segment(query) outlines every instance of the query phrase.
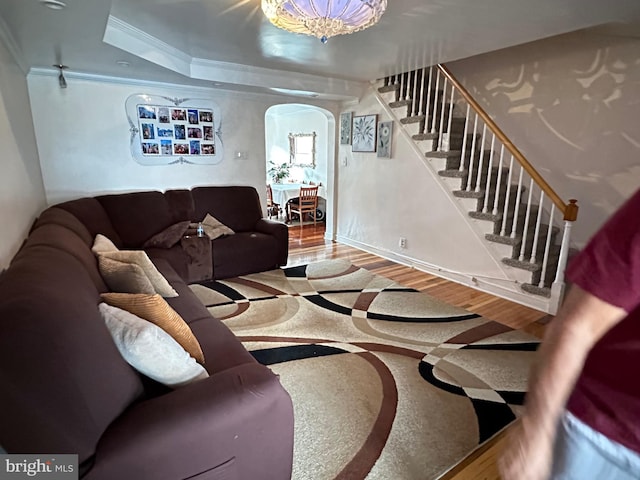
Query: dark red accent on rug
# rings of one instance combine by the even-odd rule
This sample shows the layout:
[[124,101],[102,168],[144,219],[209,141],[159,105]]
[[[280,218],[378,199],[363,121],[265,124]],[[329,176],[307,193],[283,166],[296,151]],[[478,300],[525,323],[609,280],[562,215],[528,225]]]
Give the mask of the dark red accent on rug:
[[335,480],[344,480],[363,479],[368,475],[380,456],[385,446],[393,424],[397,410],[398,394],[394,378],[387,366],[376,356],[369,352],[355,353],[368,361],[377,371],[381,381],[383,390],[381,407],[370,433],[360,450],[356,453],[352,459],[335,478]]
[[322,343],[341,343],[334,340],[326,339],[304,338],[297,337],[267,336],[236,336],[242,342],[277,342],[288,343],[286,342],[295,343],[311,344]]
[[275,296],[280,295],[284,295],[288,293],[272,287],[271,287],[262,283],[250,280],[241,277],[237,277],[228,283],[237,284],[250,287],[255,289]]
[[500,334],[511,331],[513,331],[513,328],[493,321],[488,322],[468,330],[446,341],[446,343],[457,344],[469,344]]
[[382,352],[396,354],[405,356],[411,358],[422,360],[426,353],[418,351],[392,345],[382,344],[377,343],[357,342],[351,342],[352,345],[359,347],[370,352]]
[[368,311],[369,307],[373,301],[378,296],[379,292],[365,292],[360,294],[357,299],[353,307],[354,310]]
[[250,306],[250,302],[246,302],[236,303],[236,309],[234,312],[227,315],[223,317],[216,317],[219,319],[223,321],[228,319],[233,318],[243,313],[248,310]]

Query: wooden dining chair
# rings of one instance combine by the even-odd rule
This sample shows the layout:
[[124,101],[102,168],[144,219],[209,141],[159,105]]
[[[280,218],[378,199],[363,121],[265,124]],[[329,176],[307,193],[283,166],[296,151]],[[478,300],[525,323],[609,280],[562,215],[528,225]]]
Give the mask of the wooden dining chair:
[[302,231],[304,213],[313,213],[314,227],[316,224],[316,211],[318,204],[318,186],[301,186],[298,199],[293,199],[287,203],[287,218],[292,220],[292,214],[294,213],[298,215],[300,220],[300,226]]
[[269,219],[275,216],[277,219],[282,210],[279,204],[275,203],[273,200],[273,194],[271,185],[267,183],[266,187],[267,197],[267,214]]

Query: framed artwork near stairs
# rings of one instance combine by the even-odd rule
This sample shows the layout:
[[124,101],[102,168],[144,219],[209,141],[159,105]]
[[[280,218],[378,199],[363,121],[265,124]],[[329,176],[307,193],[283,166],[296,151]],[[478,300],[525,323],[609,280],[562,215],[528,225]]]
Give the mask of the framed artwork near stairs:
[[345,112],[340,115],[340,145],[350,145],[351,143],[353,112]]
[[380,122],[378,126],[377,147],[377,157],[382,158],[391,158],[391,147],[393,123],[392,121],[388,121],[384,122]]
[[376,146],[377,114],[369,114],[371,115],[354,116],[352,138],[352,152],[376,152]]

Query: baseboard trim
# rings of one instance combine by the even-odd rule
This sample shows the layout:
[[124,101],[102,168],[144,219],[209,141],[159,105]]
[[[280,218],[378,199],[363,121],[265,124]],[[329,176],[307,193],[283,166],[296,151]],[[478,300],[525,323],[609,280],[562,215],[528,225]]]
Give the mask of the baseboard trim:
[[520,304],[546,313],[554,314],[556,310],[551,299],[540,297],[521,291],[518,283],[510,280],[484,277],[470,273],[453,272],[443,267],[439,267],[417,259],[373,246],[338,234],[334,241],[368,252],[411,268],[443,278]]

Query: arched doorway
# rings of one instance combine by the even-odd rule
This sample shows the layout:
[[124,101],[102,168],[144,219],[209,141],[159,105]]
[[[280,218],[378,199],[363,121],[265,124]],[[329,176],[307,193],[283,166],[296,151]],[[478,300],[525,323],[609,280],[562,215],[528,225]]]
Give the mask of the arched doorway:
[[[285,182],[322,184],[326,227],[325,238],[333,239],[335,227],[334,212],[334,201],[333,197],[335,168],[335,135],[336,125],[334,115],[329,111],[319,107],[303,104],[282,104],[270,107],[265,114],[265,150],[266,154],[265,177],[267,183],[272,183],[273,179],[267,173],[273,165],[278,165],[286,164],[290,166],[287,175],[281,180]],[[309,134],[315,132],[315,147],[316,153],[314,166],[299,166],[290,164],[290,135]]]

